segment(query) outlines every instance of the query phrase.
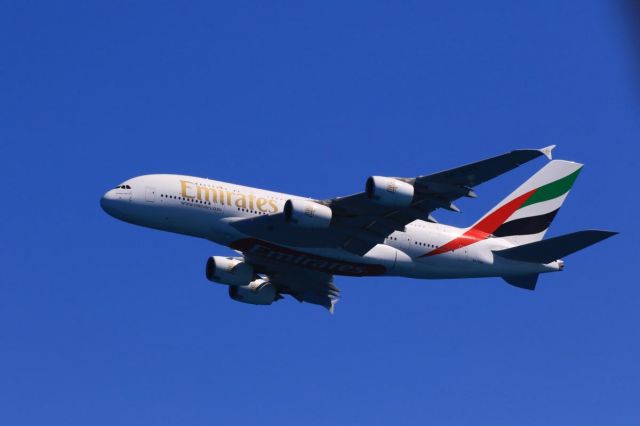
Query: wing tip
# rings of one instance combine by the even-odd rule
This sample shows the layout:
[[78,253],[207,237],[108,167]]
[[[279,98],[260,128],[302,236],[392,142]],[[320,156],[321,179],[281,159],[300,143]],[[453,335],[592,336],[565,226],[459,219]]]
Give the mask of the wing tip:
[[554,145],[550,145],[546,147],[539,149],[540,152],[548,158],[548,160],[552,160],[552,152],[556,147],[555,143]]

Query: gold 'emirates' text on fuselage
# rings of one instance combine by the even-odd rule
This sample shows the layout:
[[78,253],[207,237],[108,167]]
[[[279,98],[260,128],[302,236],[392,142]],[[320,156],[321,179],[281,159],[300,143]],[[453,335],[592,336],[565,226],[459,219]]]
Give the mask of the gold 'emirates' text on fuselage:
[[275,200],[261,197],[257,197],[253,194],[236,193],[220,188],[215,188],[184,180],[180,180],[181,185],[181,196],[188,200],[195,200],[217,204],[232,206],[239,208],[260,211],[264,213],[276,213],[279,211],[278,206]]

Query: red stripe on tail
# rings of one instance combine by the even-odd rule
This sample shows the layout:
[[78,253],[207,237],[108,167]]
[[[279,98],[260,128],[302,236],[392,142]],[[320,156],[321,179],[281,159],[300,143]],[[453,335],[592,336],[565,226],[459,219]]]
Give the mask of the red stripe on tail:
[[458,249],[486,239],[491,234],[501,225],[535,193],[535,189],[515,198],[499,208],[481,220],[459,237],[458,237],[439,247],[419,257],[431,256]]

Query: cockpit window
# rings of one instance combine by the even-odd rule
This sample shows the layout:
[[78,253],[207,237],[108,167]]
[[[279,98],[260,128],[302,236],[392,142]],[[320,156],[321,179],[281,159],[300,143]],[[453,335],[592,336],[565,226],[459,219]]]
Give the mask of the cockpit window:
[[130,185],[118,185],[120,186],[117,186],[113,189],[132,189]]

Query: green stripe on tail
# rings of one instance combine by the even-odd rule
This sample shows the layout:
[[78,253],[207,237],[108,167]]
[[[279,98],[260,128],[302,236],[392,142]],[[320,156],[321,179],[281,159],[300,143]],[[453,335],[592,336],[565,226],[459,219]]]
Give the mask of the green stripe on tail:
[[556,198],[568,192],[574,183],[582,168],[581,166],[580,168],[565,177],[545,185],[535,190],[534,194],[519,208]]

